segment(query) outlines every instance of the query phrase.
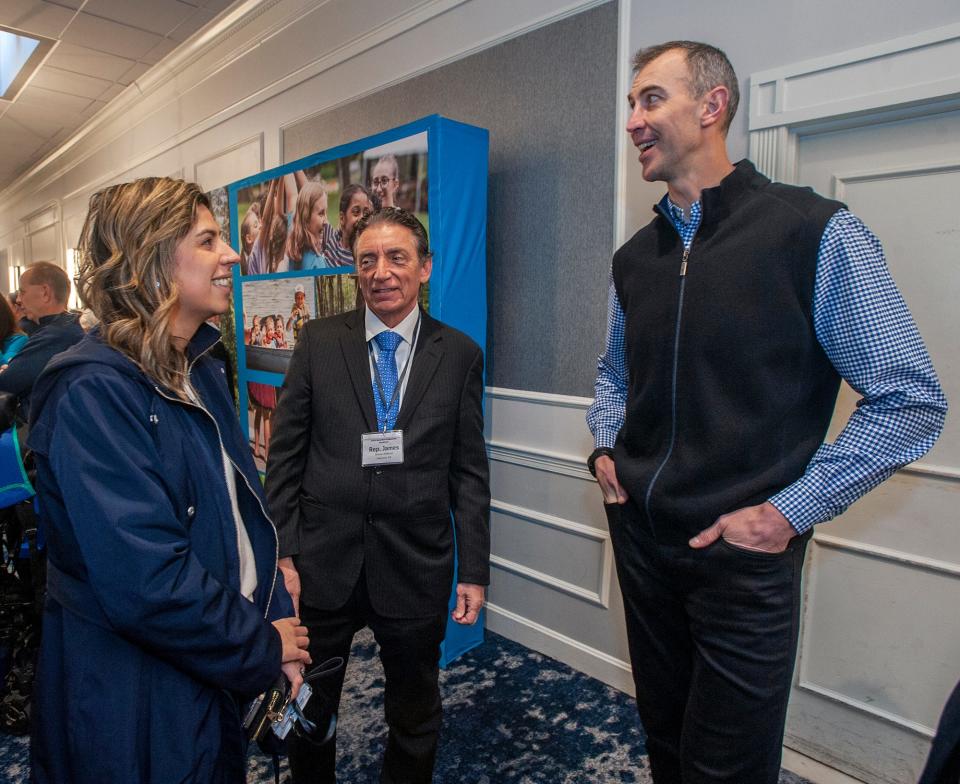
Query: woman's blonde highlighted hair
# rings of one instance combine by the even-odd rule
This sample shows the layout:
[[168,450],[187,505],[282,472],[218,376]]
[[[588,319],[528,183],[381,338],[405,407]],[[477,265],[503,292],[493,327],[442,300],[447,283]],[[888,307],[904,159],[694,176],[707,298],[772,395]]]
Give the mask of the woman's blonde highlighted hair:
[[92,195],[78,248],[78,292],[83,303],[98,317],[103,341],[135,362],[147,376],[185,401],[189,401],[187,356],[174,345],[171,327],[178,303],[174,264],[176,246],[195,223],[200,205],[210,209],[210,201],[198,185],[168,178],[146,178],[112,186]]

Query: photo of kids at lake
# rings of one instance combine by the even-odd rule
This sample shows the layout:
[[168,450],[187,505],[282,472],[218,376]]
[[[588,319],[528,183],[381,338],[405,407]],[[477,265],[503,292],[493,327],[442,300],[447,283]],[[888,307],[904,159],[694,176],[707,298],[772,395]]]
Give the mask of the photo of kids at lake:
[[346,273],[281,277],[273,279],[242,281],[245,358],[245,367],[249,370],[273,373],[285,373],[294,348],[307,321],[313,318],[322,318],[355,309],[357,304],[356,276]]
[[[285,374],[294,349],[307,322],[311,319],[334,315],[355,309],[357,301],[355,276],[345,273],[334,273],[242,281],[244,317],[243,338],[246,370]],[[258,469],[264,472],[269,452],[273,414],[276,407],[279,384],[248,380],[246,385],[250,443]]]

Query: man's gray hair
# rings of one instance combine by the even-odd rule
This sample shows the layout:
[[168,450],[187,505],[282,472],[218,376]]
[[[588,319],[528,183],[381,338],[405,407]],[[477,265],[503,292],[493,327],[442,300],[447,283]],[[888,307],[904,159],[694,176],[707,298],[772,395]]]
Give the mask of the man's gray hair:
[[28,265],[21,275],[21,280],[27,285],[45,285],[49,286],[54,299],[59,305],[66,305],[71,291],[71,282],[66,272],[59,265],[46,261],[39,261]]
[[729,96],[726,114],[720,128],[725,136],[739,105],[739,88],[737,76],[729,60],[723,51],[708,44],[684,40],[672,41],[641,49],[635,53],[632,64],[634,76],[652,61],[670,51],[679,50],[684,52],[689,74],[689,86],[691,95],[698,99],[717,86],[725,86]]

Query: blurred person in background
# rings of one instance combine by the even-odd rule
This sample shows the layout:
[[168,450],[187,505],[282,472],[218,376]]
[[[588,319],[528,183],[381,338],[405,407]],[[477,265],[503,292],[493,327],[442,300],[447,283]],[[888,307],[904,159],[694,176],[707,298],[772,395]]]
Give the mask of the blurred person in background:
[[14,290],[8,294],[8,300],[16,316],[19,327],[28,337],[39,328],[37,324],[26,317],[25,313],[20,305],[18,301],[19,297],[19,291]]
[[28,337],[19,326],[15,312],[7,300],[3,299],[0,309],[0,367],[5,367],[20,351],[27,342]]
[[20,415],[24,420],[28,417],[31,392],[35,381],[52,357],[79,341],[85,333],[79,323],[79,315],[68,311],[67,306],[71,285],[66,272],[55,264],[48,262],[37,262],[27,267],[19,279],[18,302],[26,317],[38,327],[18,354],[4,367],[0,367],[0,391],[15,394],[19,398]]

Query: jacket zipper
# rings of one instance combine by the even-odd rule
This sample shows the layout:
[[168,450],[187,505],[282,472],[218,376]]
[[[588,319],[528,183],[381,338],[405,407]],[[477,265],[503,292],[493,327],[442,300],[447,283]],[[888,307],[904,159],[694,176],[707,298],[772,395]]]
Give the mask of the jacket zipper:
[[[227,455],[229,461],[237,473],[244,481],[248,489],[257,501],[265,517],[271,524],[271,528],[274,534],[275,546],[275,557],[272,582],[263,617],[267,620],[275,589],[279,555],[279,541],[276,529],[260,498],[250,485],[245,475],[233,461],[223,444],[221,432],[217,421],[203,405],[188,403],[178,398],[174,398],[162,391],[159,386],[153,385],[159,395],[168,400],[195,408],[203,412],[215,426],[222,452]],[[191,361],[188,367],[188,378],[192,371],[193,365],[213,347],[210,346]],[[224,473],[225,483],[229,480]]]
[[661,473],[671,456],[675,445],[677,426],[677,382],[679,347],[680,332],[682,319],[685,284],[689,257],[692,244],[692,242],[684,248],[680,268],[680,283],[674,343],[671,386],[671,433],[668,449],[663,459],[656,470],[648,486],[644,503],[648,521],[653,524],[653,519],[650,507],[651,496],[655,485]]

